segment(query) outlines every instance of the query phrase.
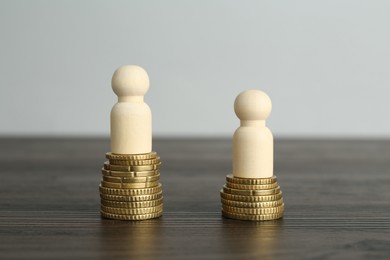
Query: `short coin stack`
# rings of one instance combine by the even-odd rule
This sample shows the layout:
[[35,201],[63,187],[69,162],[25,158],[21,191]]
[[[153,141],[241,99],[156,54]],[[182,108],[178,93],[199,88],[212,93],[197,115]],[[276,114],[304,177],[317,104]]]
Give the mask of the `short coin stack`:
[[244,220],[259,221],[279,219],[279,218],[283,217],[284,207],[282,193],[278,184],[276,176],[268,178],[238,178],[228,174],[226,178],[227,182],[221,191],[222,213],[224,217],[235,219]]
[[124,220],[142,220],[156,218],[162,216],[163,206],[162,186],[159,181],[160,177],[160,159],[155,152],[143,154],[121,154],[107,153],[106,157],[109,161],[105,162],[102,171],[102,180],[99,187],[101,200],[101,215],[106,218]]

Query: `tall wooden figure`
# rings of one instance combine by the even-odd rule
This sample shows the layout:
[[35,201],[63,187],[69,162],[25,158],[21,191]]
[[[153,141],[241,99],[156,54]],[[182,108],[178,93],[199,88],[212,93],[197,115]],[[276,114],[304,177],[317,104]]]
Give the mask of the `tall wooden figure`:
[[111,110],[111,152],[106,154],[107,161],[102,169],[102,180],[99,187],[101,200],[101,215],[106,218],[125,220],[142,220],[156,218],[162,215],[163,207],[162,187],[159,181],[160,177],[160,159],[152,149],[152,116],[150,108],[144,101],[144,96],[149,88],[149,77],[143,68],[133,65],[126,65],[117,69],[112,78],[112,89],[118,97],[118,101]]
[[236,114],[240,120],[240,126],[233,135],[233,174],[226,177],[227,182],[221,191],[222,212],[223,216],[235,219],[256,221],[277,219],[283,217],[284,205],[281,191],[276,178],[273,174],[273,137],[271,132],[266,126],[266,120],[270,113],[272,108],[272,104],[270,99],[267,94],[259,90],[249,90],[243,92],[237,96],[234,105],[234,109]]

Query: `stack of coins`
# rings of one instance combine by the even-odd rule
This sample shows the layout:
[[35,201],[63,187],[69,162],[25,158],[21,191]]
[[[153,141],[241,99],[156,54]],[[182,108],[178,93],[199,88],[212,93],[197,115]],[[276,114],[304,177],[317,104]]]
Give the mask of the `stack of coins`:
[[163,206],[162,186],[159,181],[160,177],[160,159],[155,152],[143,154],[121,154],[107,153],[105,157],[109,160],[104,163],[102,170],[102,180],[99,187],[101,200],[101,215],[106,218],[124,220],[142,220],[156,218],[162,216]]
[[222,213],[224,217],[235,219],[244,220],[259,221],[279,219],[283,217],[284,207],[282,193],[278,184],[276,176],[268,178],[239,178],[228,174],[226,178],[227,182],[221,191]]

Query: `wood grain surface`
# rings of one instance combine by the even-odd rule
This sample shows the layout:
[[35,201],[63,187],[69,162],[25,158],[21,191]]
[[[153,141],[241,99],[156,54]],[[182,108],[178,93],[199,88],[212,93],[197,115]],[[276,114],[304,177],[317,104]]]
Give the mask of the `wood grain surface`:
[[231,173],[231,140],[197,139],[157,139],[153,145],[163,163],[161,174],[164,196],[164,216],[160,219],[137,222],[108,220],[100,218],[98,185],[101,177],[100,169],[105,161],[105,153],[109,151],[109,141],[105,139],[28,139],[2,138],[0,142],[1,181],[0,186],[0,259],[328,259],[390,259],[390,140],[275,140],[275,171],[282,189],[286,206],[285,216],[282,220],[266,222],[247,222],[221,218],[219,191],[224,183],[226,174]]

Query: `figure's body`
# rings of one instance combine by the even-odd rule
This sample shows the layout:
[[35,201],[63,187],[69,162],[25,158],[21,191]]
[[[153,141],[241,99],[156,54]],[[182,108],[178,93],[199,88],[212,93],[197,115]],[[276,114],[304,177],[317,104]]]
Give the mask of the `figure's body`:
[[239,118],[241,122],[240,126],[233,135],[233,176],[243,178],[267,178],[273,176],[273,136],[271,132],[266,126],[265,120],[269,115],[272,108],[272,104],[270,99],[264,92],[257,90],[250,90],[242,92],[236,99],[234,105],[236,114]]
[[148,153],[152,151],[152,117],[150,108],[144,101],[144,96],[149,87],[149,79],[145,70],[138,66],[130,65],[119,67],[115,72],[112,79],[112,87],[118,98],[118,102],[113,107],[111,111],[111,152],[118,154],[135,154]]

